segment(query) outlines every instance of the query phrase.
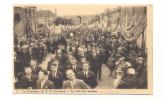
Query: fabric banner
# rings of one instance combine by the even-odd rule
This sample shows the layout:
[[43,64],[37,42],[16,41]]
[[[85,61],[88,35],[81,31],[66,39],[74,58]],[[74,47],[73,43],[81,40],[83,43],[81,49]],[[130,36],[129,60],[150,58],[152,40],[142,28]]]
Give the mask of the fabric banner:
[[144,7],[140,7],[136,8],[132,7],[127,8],[121,9],[120,20],[120,22],[121,32],[124,37],[127,41],[134,41],[143,33],[145,28],[146,28],[147,21],[146,14],[146,8]]

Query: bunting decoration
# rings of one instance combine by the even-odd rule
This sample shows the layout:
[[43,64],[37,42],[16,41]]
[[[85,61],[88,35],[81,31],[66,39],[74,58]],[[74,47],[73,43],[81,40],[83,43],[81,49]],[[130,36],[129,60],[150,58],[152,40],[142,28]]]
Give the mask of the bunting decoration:
[[146,12],[146,8],[142,7],[138,8],[131,7],[133,8],[129,7],[131,8],[127,8],[121,9],[120,22],[121,32],[124,37],[127,41],[135,41],[143,32],[146,27],[147,23]]
[[108,28],[109,28],[111,32],[115,32],[117,28],[119,25],[120,20],[119,16],[119,12],[117,12],[108,16]]

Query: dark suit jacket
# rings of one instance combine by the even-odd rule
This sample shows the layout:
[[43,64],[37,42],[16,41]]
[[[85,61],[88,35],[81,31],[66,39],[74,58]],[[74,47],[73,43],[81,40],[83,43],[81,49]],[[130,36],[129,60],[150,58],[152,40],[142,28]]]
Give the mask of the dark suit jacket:
[[20,60],[19,58],[20,62],[20,63],[22,67],[26,67],[30,65],[31,57],[29,52],[27,51],[28,52],[23,52],[21,51],[19,55]]
[[46,42],[47,48],[49,52],[54,52],[54,50],[57,50],[58,45],[58,41],[54,40],[50,41],[48,41]]
[[48,71],[51,71],[50,65],[52,64],[52,60],[51,59],[48,63],[47,68]]
[[48,51],[49,52],[51,52],[53,48],[52,47],[53,42],[49,41],[47,41],[46,44]]
[[14,62],[14,73],[15,77],[16,77],[18,73],[23,72],[24,72],[24,67],[22,66],[21,65],[19,61],[20,60],[16,58],[16,60]]
[[[75,84],[74,89],[90,89],[90,88],[84,81],[79,79],[75,79],[74,82],[75,80]],[[63,87],[61,88],[66,89],[72,89],[71,85],[70,80],[65,81],[63,83]]]
[[61,89],[63,84],[63,76],[62,72],[57,71],[56,77],[54,77],[51,71],[48,77],[49,80],[53,82],[55,89]]
[[37,57],[37,49],[38,48],[34,47],[33,46],[31,55],[32,59],[35,59],[36,61]]
[[81,71],[77,73],[77,78],[82,80],[92,88],[95,88],[97,85],[97,81],[94,73],[90,71],[88,72],[87,76],[85,76],[83,71]]
[[[54,86],[52,81],[48,80],[47,79],[42,89],[54,89]],[[39,80],[37,80],[36,84],[35,89],[41,89],[41,81]]]
[[78,54],[75,54],[75,56],[78,62],[79,60],[80,62],[81,57],[86,57],[86,54],[82,55]]
[[38,66],[37,65],[34,69],[32,66],[32,72],[34,75],[38,75],[39,72],[42,68]]
[[57,50],[58,48],[58,41],[57,40],[53,40],[52,45],[53,50]]
[[73,70],[73,69],[72,65],[68,65],[67,68],[67,70],[70,69],[74,71],[74,72],[76,76],[77,72],[82,71],[82,67],[77,64],[76,67],[77,68]]
[[91,67],[91,71],[96,71],[101,67],[102,63],[101,59],[102,59],[100,55],[98,54],[96,54],[95,58],[91,53],[89,56],[89,60]]
[[29,80],[25,74],[21,79],[20,81],[23,82],[21,83],[25,85],[23,85],[24,87],[22,88],[28,89],[26,88],[32,87],[33,89],[35,85],[38,77],[35,75],[31,75],[30,79]]
[[43,58],[44,53],[44,49],[41,45],[40,47],[37,47],[36,50],[36,56],[37,60],[39,60]]
[[21,81],[16,82],[14,84],[14,88],[17,89],[26,89],[26,84],[25,84]]
[[63,55],[59,56],[57,54],[56,58],[57,60],[58,58],[60,65],[64,66],[62,65],[65,61],[65,59]]
[[120,83],[117,88],[120,89],[136,89],[138,84],[138,82],[135,76],[127,76],[123,78],[122,78]]
[[143,71],[140,77],[137,78],[139,86],[138,87],[138,88],[143,89],[147,89],[148,88],[148,84],[146,83],[148,83],[147,76],[147,69]]
[[141,77],[144,71],[145,69],[146,71],[146,67],[143,63],[142,65],[137,64],[135,69],[136,69],[137,74],[137,78]]

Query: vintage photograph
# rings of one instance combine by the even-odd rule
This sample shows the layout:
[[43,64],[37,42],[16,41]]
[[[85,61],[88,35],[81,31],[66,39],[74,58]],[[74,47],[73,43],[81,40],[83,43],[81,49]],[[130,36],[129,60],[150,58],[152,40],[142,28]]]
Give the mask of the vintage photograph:
[[152,30],[153,25],[152,22],[152,5],[109,5],[105,4],[94,5],[88,4],[84,5],[78,4],[63,4],[65,5],[57,4],[23,4],[19,5],[15,4],[13,7],[13,42],[14,40],[13,49],[13,93],[24,93],[61,94],[152,94],[153,83],[152,74],[153,70],[152,69]]

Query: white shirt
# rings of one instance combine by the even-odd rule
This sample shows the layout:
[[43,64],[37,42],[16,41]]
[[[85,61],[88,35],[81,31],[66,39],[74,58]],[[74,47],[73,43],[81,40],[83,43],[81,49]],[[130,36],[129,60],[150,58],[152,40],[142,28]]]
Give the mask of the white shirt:
[[84,71],[84,75],[88,76],[86,75],[88,75],[88,71]]
[[56,77],[57,73],[58,72],[52,72],[53,77]]
[[76,69],[76,65],[73,65],[72,68],[74,71]]
[[117,77],[114,81],[113,85],[116,89],[118,85],[119,85],[121,81],[121,76],[117,76]]
[[74,89],[75,87],[75,81],[70,81],[71,87],[71,89]]
[[96,53],[95,54],[94,52],[93,57],[96,57]]
[[41,82],[41,89],[42,89],[46,81],[46,79],[42,81]]
[[36,66],[33,66],[34,71],[36,68]]
[[31,80],[31,73],[30,75],[26,75],[27,79],[29,79],[30,82]]

